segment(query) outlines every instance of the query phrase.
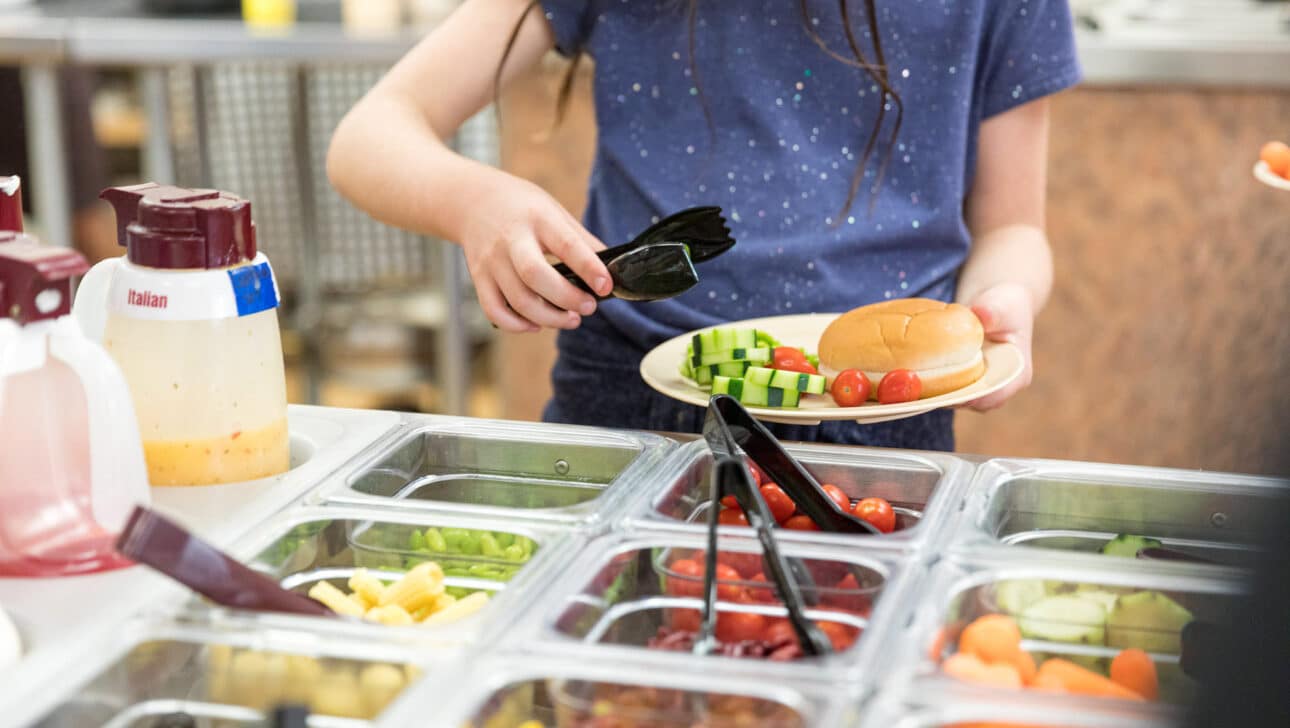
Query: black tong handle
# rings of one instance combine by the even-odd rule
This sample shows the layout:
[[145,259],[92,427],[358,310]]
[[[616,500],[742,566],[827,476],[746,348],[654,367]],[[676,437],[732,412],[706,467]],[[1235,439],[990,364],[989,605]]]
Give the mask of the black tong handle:
[[[662,242],[679,242],[689,246],[691,260],[696,264],[704,262],[725,252],[735,244],[720,207],[706,206],[686,209],[668,216],[655,223],[635,237],[632,241],[598,251],[596,255],[606,265],[620,256],[644,245]],[[585,291],[592,292],[564,262],[555,266],[560,274]]]
[[[806,656],[819,656],[833,653],[831,641],[816,624],[806,617],[804,601],[793,564],[781,553],[773,532],[774,520],[768,507],[753,483],[748,470],[740,458],[720,457],[714,465],[712,484],[713,503],[719,503],[725,495],[733,495],[748,518],[750,526],[755,529],[763,551],[763,558],[770,575],[770,581],[782,599],[802,651]],[[715,644],[713,633],[716,619],[715,604],[717,593],[716,573],[718,549],[718,508],[709,510],[708,547],[705,554],[702,619],[695,647],[695,654],[708,654]],[[809,584],[810,575],[802,572]]]
[[796,505],[824,531],[828,532],[877,535],[881,532],[871,524],[843,511],[829,498],[820,485],[779,443],[774,436],[735,399],[724,394],[711,397],[704,427],[704,438],[717,457],[737,457],[737,450],[741,449],[794,501]]

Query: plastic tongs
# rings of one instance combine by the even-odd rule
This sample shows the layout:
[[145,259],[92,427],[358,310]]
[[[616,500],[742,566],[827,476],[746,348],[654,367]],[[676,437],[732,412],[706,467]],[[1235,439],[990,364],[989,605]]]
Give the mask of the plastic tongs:
[[[801,464],[786,451],[768,430],[735,399],[725,394],[711,397],[704,428],[704,438],[717,459],[725,457],[737,458],[740,449],[789,496],[803,513],[811,518],[823,531],[850,534],[879,534],[878,529],[867,522],[843,511],[829,498],[820,485]],[[713,511],[718,510],[718,500],[713,502]]]
[[[680,295],[698,283],[698,276],[693,265],[718,257],[736,244],[719,207],[698,207],[685,210],[667,217],[652,225],[630,242],[600,251],[596,254],[608,269],[614,282],[613,297],[636,301],[656,301]],[[558,272],[583,291],[594,294],[586,283],[564,263],[555,266]]]
[[[802,651],[807,657],[833,653],[830,640],[806,615],[802,584],[813,594],[817,593],[811,576],[800,562],[788,560],[781,552],[773,532],[774,520],[768,507],[753,483],[749,472],[742,459],[731,455],[718,455],[714,464],[711,493],[714,503],[719,503],[724,496],[733,495],[746,515],[762,546],[763,558],[770,576],[770,582],[783,600]],[[711,508],[708,515],[708,543],[705,555],[703,595],[700,630],[694,646],[694,654],[707,655],[715,646],[714,628],[717,615],[714,606],[717,594],[716,572],[718,553],[718,508]],[[719,419],[709,417],[710,427],[705,427],[705,435],[710,430],[712,437],[729,438],[730,433]]]
[[332,610],[308,597],[282,588],[276,581],[247,567],[151,509],[136,507],[116,544],[117,550],[125,557],[148,566],[188,587],[218,604],[232,608],[306,615],[339,617]]

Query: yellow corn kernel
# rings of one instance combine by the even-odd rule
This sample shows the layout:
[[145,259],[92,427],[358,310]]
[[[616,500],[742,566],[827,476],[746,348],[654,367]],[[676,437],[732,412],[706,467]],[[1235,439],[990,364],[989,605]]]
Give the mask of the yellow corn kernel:
[[394,666],[386,664],[374,664],[366,667],[360,672],[358,682],[364,710],[368,715],[379,715],[389,703],[391,703],[406,686],[403,672]]
[[378,607],[368,610],[364,618],[370,621],[389,626],[401,626],[413,624],[415,619],[404,608],[398,605],[388,605],[382,607]]
[[432,562],[424,562],[407,573],[397,582],[386,588],[381,598],[380,606],[397,605],[402,606],[410,615],[428,606],[433,606],[438,596],[444,593],[443,574],[439,566]]
[[451,623],[471,616],[485,607],[489,601],[489,596],[487,592],[480,591],[471,594],[445,608],[434,613],[421,624],[434,625]]
[[545,728],[545,726],[540,722],[536,720],[528,720],[518,726],[517,728]]
[[358,601],[352,598],[330,583],[323,581],[315,584],[308,592],[309,597],[329,608],[338,614],[344,616],[362,617],[367,610]]
[[386,588],[382,582],[365,569],[357,569],[348,581],[348,586],[354,596],[360,599],[368,606],[379,606],[382,595]]

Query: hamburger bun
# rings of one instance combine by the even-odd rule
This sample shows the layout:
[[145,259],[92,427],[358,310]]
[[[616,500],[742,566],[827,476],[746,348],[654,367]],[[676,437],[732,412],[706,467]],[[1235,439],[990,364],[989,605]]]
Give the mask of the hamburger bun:
[[873,385],[871,398],[875,398],[882,377],[893,369],[908,369],[917,374],[922,384],[921,399],[951,392],[974,383],[984,374],[985,366],[981,348],[984,340],[983,326],[975,314],[963,305],[919,298],[886,301],[857,308],[837,318],[823,333],[818,349],[821,372],[830,379],[846,369],[857,369],[864,372]]

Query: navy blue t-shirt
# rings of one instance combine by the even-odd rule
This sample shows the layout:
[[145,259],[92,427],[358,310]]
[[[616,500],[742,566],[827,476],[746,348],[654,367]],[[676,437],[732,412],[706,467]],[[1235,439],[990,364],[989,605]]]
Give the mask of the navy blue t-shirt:
[[[851,57],[836,3],[811,0],[809,22],[790,0],[699,1],[693,69],[690,60],[686,0],[541,0],[562,54],[583,51],[595,58],[594,95],[599,136],[584,224],[607,245],[625,242],[659,217],[697,204],[723,207],[738,243],[729,253],[699,267],[700,284],[679,298],[651,304],[609,300],[579,330],[561,333],[551,419],[629,426],[656,425],[608,415],[596,392],[570,392],[571,367],[596,362],[618,382],[649,348],[688,330],[746,318],[807,312],[837,312],[891,298],[919,296],[950,300],[971,242],[962,211],[974,174],[978,128],[984,119],[1075,84],[1080,76],[1067,0],[880,0],[878,22],[892,84],[904,102],[904,118],[885,177],[872,201],[869,193],[894,121],[896,106],[864,71],[827,56],[806,31],[806,21],[836,53]],[[860,194],[849,212],[838,219],[880,103],[891,107]],[[874,57],[862,3],[853,3],[852,27],[870,62]],[[585,413],[574,413],[576,396],[589,400]],[[705,119],[700,86],[713,122]]]

